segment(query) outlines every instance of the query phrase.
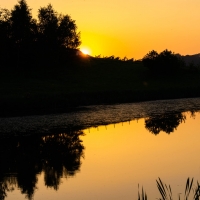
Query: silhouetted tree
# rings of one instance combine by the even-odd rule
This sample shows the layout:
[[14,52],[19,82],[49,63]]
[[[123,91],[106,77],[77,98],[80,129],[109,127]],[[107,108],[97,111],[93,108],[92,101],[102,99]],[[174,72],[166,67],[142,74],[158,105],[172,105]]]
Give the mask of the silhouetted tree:
[[54,49],[57,45],[57,37],[58,21],[57,14],[53,8],[51,4],[50,4],[46,7],[40,8],[38,12],[38,16],[39,22],[38,21],[39,35],[39,42],[41,42],[46,48],[47,49],[51,48],[51,50]]
[[77,32],[77,27],[74,20],[73,21],[69,15],[62,15],[57,13],[53,8],[51,4],[50,4],[46,6],[48,7],[43,7],[39,9],[38,14],[38,31],[39,29],[38,39],[40,48],[39,49],[40,54],[44,56],[43,57],[42,59],[46,62],[44,63],[65,62],[66,58],[71,59],[73,58],[68,55],[74,54],[72,50],[71,52],[70,50],[75,49],[81,44],[80,37],[80,33]]
[[165,50],[159,54],[158,59],[158,64],[160,67],[161,71],[165,73],[166,72],[172,73],[177,71],[180,67],[180,64],[179,59],[175,54],[170,51],[166,50]]
[[25,0],[20,0],[18,3],[18,5],[15,5],[13,10],[11,12],[11,16],[10,21],[11,19],[11,25],[12,37],[14,41],[17,45],[26,45],[32,41],[34,37],[33,37],[35,30],[35,23],[36,21],[32,19],[31,8],[30,10]]
[[11,39],[11,23],[10,18],[11,14],[9,10],[7,9],[0,9],[0,52],[1,68],[3,64],[4,66],[7,60],[8,61],[10,57],[11,56],[9,56],[12,50],[12,43],[10,37]]
[[154,50],[145,55],[143,59],[142,59],[144,66],[148,68],[152,73],[160,75],[162,74],[163,75],[168,74],[166,75],[172,74],[178,71],[183,63],[183,61],[181,61],[180,57],[179,57],[167,49],[165,50],[159,54],[155,51]]
[[10,19],[11,15],[10,11],[7,9],[2,9],[1,7],[0,12],[0,41],[2,42],[10,38],[11,36],[11,23]]
[[0,9],[0,54],[1,64],[3,63],[8,66],[12,66],[17,64],[19,66],[36,65],[41,64],[39,65],[47,64],[55,62],[64,62],[69,52],[74,54],[74,51],[70,51],[77,48],[81,44],[80,37],[80,33],[77,32],[77,27],[74,20],[73,21],[69,15],[62,15],[57,13],[50,4],[45,7],[40,8],[38,12],[38,22],[32,18],[31,10],[27,4],[26,0],[19,0],[18,2],[11,11],[4,9]]
[[155,71],[157,67],[157,62],[158,56],[159,54],[155,51],[153,50],[151,51],[145,55],[142,61],[143,61],[144,66],[148,68],[153,71]]
[[65,47],[66,48],[70,48],[74,49],[78,47],[81,43],[80,38],[80,32],[77,33],[77,27],[74,20],[73,21],[69,15],[60,15],[59,18],[58,35],[58,40],[60,45]]
[[28,6],[25,0],[20,0],[17,5],[14,6],[13,10],[11,10],[10,22],[11,26],[11,40],[13,44],[13,49],[14,53],[13,55],[11,54],[12,59],[16,62],[18,66],[22,65],[26,65],[29,64],[31,59],[33,59],[32,54],[34,47],[34,41],[36,41],[36,37],[37,29],[36,22],[37,21],[32,18],[31,10]]
[[39,29],[39,33],[42,40],[45,44],[46,45],[52,48],[60,47],[62,46],[66,48],[73,48],[71,49],[77,48],[80,44],[80,33],[77,33],[77,27],[74,20],[73,21],[69,15],[59,15],[53,8],[51,4],[50,3],[47,7],[43,7],[39,9],[38,19],[39,19],[38,25]]

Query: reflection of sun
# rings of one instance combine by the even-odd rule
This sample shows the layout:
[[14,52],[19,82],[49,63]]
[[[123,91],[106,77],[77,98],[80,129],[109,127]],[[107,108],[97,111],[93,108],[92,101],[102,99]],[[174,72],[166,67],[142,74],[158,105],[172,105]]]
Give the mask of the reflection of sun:
[[83,54],[88,55],[90,54],[90,51],[88,49],[84,48],[80,49],[80,50]]

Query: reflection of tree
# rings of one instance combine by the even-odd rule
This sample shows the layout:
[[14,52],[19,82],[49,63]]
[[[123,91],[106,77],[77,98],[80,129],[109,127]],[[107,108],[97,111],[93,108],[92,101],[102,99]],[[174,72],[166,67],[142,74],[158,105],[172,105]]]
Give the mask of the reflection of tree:
[[6,192],[5,191],[6,189],[3,183],[4,182],[0,182],[0,200],[4,200],[4,199],[6,196]]
[[181,123],[186,119],[185,115],[184,115],[181,113],[164,113],[166,114],[151,116],[146,119],[145,120],[145,128],[155,135],[160,133],[160,131],[163,131],[169,134],[175,130],[178,126]]
[[23,137],[12,139],[4,139],[0,141],[0,157],[1,161],[0,170],[0,200],[5,198],[6,192],[12,190],[14,186],[18,186],[23,194],[26,194],[27,199],[32,199],[34,192],[36,188],[36,184],[38,180],[37,175],[43,171],[44,173],[45,185],[48,187],[52,187],[57,190],[59,186],[61,177],[65,177],[72,176],[80,169],[81,162],[81,158],[83,155],[84,146],[81,143],[79,136],[83,135],[83,131],[69,131],[68,133],[64,133],[47,136],[37,136]]
[[[77,134],[74,134],[74,132],[71,132],[71,134],[62,134],[50,136],[43,138],[43,144],[44,148],[42,157],[43,159],[43,169],[45,173],[45,184],[50,187],[54,187],[54,189],[58,189],[58,188],[60,181],[61,176],[73,176],[78,169],[79,171],[80,165],[80,158],[83,154],[82,153],[83,147],[81,143],[80,139],[77,138]],[[68,148],[66,152],[64,148]]]

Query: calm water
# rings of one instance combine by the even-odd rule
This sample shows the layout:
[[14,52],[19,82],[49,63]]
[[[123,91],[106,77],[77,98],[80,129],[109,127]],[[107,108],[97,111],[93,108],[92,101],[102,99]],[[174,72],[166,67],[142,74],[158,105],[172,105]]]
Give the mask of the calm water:
[[171,185],[174,198],[176,199],[179,193],[184,194],[185,184],[188,177],[194,177],[195,182],[200,179],[200,161],[199,157],[200,147],[199,143],[200,139],[200,113],[199,111],[200,99],[183,99],[185,100],[158,101],[134,104],[127,104],[112,106],[105,106],[91,107],[82,109],[78,112],[64,115],[44,116],[35,116],[20,118],[9,118],[0,120],[1,133],[0,148],[0,156],[1,160],[0,169],[0,195],[7,200],[26,199],[45,200],[52,200],[56,199],[63,200],[69,199],[76,200],[124,200],[137,199],[138,188],[138,184],[145,189],[148,199],[155,199],[160,197],[156,184],[156,180],[159,176],[163,182]]

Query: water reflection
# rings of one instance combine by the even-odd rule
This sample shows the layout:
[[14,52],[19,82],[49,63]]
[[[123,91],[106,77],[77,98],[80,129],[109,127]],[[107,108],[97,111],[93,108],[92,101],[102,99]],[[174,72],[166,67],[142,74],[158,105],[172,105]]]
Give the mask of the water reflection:
[[[31,199],[37,195],[36,191],[39,178],[38,174],[44,174],[44,185],[58,191],[62,177],[74,176],[80,169],[81,165],[81,159],[84,155],[84,147],[79,137],[85,135],[80,129],[91,127],[97,127],[97,133],[89,133],[84,139],[84,145],[87,146],[87,158],[84,162],[85,169],[89,171],[84,176],[82,186],[80,181],[74,185],[70,182],[71,187],[77,188],[78,183],[81,187],[90,183],[92,184],[82,189],[82,190],[93,187],[91,193],[98,193],[99,187],[95,181],[99,179],[103,181],[107,179],[102,179],[102,174],[107,172],[108,182],[117,176],[113,173],[117,171],[123,171],[124,167],[131,166],[129,173],[130,180],[122,180],[123,183],[137,179],[130,174],[137,171],[140,180],[141,176],[147,171],[154,171],[155,165],[147,170],[142,166],[160,161],[153,178],[157,177],[157,171],[162,172],[162,170],[168,163],[176,165],[174,159],[170,160],[170,155],[177,153],[175,157],[183,166],[185,158],[179,155],[179,150],[185,154],[189,152],[184,150],[186,145],[180,146],[184,143],[176,143],[179,148],[174,152],[173,141],[177,138],[176,142],[180,140],[176,134],[172,134],[169,138],[164,133],[155,138],[151,133],[157,135],[162,131],[168,134],[173,133],[181,123],[186,122],[186,116],[194,118],[197,110],[193,109],[189,112],[175,111],[165,109],[159,110],[157,106],[153,109],[146,106],[146,111],[143,115],[139,115],[135,110],[129,110],[130,113],[123,118],[124,114],[128,109],[122,111],[114,110],[114,114],[105,115],[103,111],[84,116],[85,112],[75,120],[60,117],[55,120],[44,120],[47,126],[44,125],[42,120],[37,120],[33,124],[29,123],[31,121],[24,119],[24,123],[20,123],[16,132],[9,129],[6,133],[7,127],[17,124],[19,119],[12,119],[10,123],[6,123],[2,131],[5,135],[9,135],[8,139],[0,138],[0,157],[1,161],[0,168],[0,200],[5,198],[9,191],[19,188],[22,194],[25,194],[27,199]],[[122,130],[114,125],[113,131],[109,126],[105,128],[105,136],[102,132],[100,125],[117,124],[121,119],[121,122],[132,121],[131,123],[126,123]],[[188,156],[191,160],[194,153],[189,153]],[[181,132],[181,136],[185,135],[183,131],[187,132],[187,128]],[[161,161],[160,155],[165,158],[169,158]],[[107,171],[98,172],[105,167]],[[121,190],[114,187],[113,192]],[[25,135],[12,138],[10,138],[15,135]],[[55,134],[45,134],[46,132]],[[30,136],[25,136],[29,132]],[[88,135],[93,139],[88,139]],[[89,163],[87,168],[85,163]],[[118,179],[114,179],[117,184]],[[21,132],[22,128],[26,131]],[[127,133],[122,135],[120,132]],[[42,123],[37,125],[38,121]],[[40,137],[39,133],[44,135]],[[124,163],[130,163],[125,166]],[[86,197],[89,194],[85,192]],[[26,123],[27,127],[23,128]],[[109,172],[108,168],[112,168]],[[92,174],[90,170],[94,170]],[[38,131],[38,134],[33,134]],[[195,146],[192,142],[192,147]],[[99,183],[101,187],[101,181]],[[79,118],[83,121],[78,120]]]
[[167,132],[165,133],[169,134],[175,130],[180,124],[186,120],[186,116],[183,114],[179,112],[180,113],[165,113],[160,115],[156,115],[150,116],[149,117],[145,119],[145,128],[150,132],[156,135],[160,133],[160,131]]
[[44,171],[44,181],[46,186],[53,188],[56,190],[58,189],[61,181],[61,177],[74,176],[80,168],[81,162],[81,158],[84,154],[84,147],[79,137],[85,134],[81,131],[69,131],[66,133],[57,134],[45,136],[33,136],[17,138],[1,139],[0,144],[0,157],[1,161],[0,170],[0,199],[5,199],[6,195],[6,192],[11,191],[17,186],[21,191],[22,194],[25,194],[27,199],[32,199],[36,186],[38,180],[37,175]]

